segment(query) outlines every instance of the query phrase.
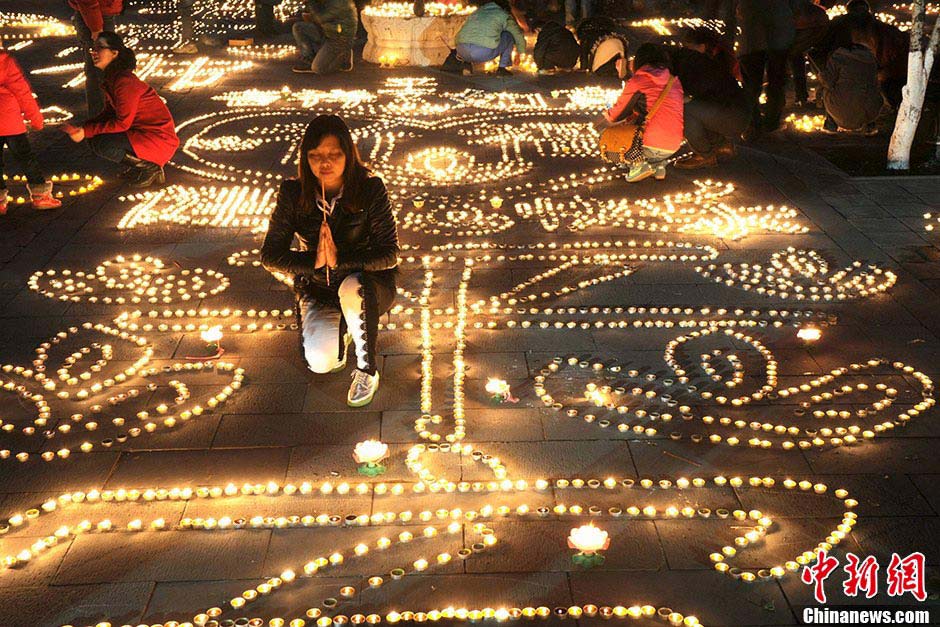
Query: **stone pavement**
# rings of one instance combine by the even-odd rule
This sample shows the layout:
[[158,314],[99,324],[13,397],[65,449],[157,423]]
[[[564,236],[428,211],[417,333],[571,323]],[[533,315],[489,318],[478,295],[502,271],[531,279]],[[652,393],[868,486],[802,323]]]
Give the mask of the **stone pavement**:
[[[940,210],[937,179],[850,179],[785,137],[748,147],[719,169],[629,185],[589,154],[598,102],[570,89],[589,82],[586,77],[454,77],[433,71],[361,69],[326,79],[290,74],[287,59],[251,59],[252,68],[229,69],[209,86],[171,90],[186,70],[203,79],[211,67],[153,68],[150,80],[173,110],[185,148],[167,170],[167,189],[137,193],[53,128],[33,136],[47,172],[99,175],[104,185],[47,214],[16,205],[0,223],[0,364],[46,367],[53,389],[11,367],[1,372],[4,461],[0,459],[0,518],[13,528],[0,536],[0,556],[30,557],[0,571],[0,626],[159,624],[188,620],[211,607],[226,608],[221,619],[351,615],[439,609],[649,605],[696,617],[705,625],[794,625],[813,594],[785,564],[828,541],[843,564],[846,552],[879,557],[881,590],[871,602],[841,595],[842,569],[827,581],[830,604],[917,604],[910,596],[888,597],[884,576],[891,554],[924,553],[933,608],[940,562],[940,496],[931,380],[940,375],[940,250],[922,215]],[[351,412],[343,401],[350,375],[313,376],[300,360],[289,289],[252,263],[277,178],[292,174],[294,148],[307,118],[332,109],[344,115],[395,199],[404,250],[399,302],[380,338],[382,386],[371,407]],[[591,521],[611,535],[604,564],[588,571],[572,564],[568,530]],[[31,75],[40,102],[80,112],[80,90],[60,88],[75,71]],[[371,437],[390,445],[387,474],[374,480],[357,476],[352,447]],[[227,388],[237,371],[186,368],[211,352],[197,329],[221,324],[225,360],[244,372],[244,385]],[[56,64],[65,40],[48,37],[15,54],[30,71]],[[242,608],[232,608],[230,600],[291,569],[297,576]],[[518,403],[496,404],[483,388],[491,376],[507,380]],[[711,556],[748,531],[757,533],[719,572]],[[345,560],[307,577],[303,565],[339,551]],[[171,491],[229,484],[261,495]],[[97,268],[117,283],[87,279],[93,293],[66,289]],[[158,257],[166,266],[124,273],[136,255]],[[708,177],[735,186],[732,193],[714,184],[694,199],[682,196]],[[773,521],[737,520],[725,512],[758,510]],[[74,327],[37,362],[36,347]],[[437,441],[465,445],[467,455],[443,454]],[[858,366],[800,391],[799,386],[854,363]],[[799,326],[822,330],[815,343],[796,338]],[[64,527],[53,547],[35,546]],[[56,511],[25,513],[43,502]],[[212,61],[243,59],[220,51]],[[675,370],[662,360],[671,346]],[[36,394],[50,406],[45,421]],[[417,538],[399,547],[404,530]],[[788,488],[785,478],[812,483]],[[247,196],[226,200],[236,186]]]

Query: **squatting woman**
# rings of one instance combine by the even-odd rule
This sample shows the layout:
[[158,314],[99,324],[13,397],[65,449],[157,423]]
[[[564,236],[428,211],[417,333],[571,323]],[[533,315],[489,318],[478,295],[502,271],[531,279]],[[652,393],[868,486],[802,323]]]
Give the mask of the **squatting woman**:
[[[384,183],[363,165],[346,123],[336,115],[320,115],[307,126],[299,151],[299,177],[282,181],[260,257],[265,268],[293,276],[302,333],[303,354],[310,371],[321,374],[341,371],[345,368],[348,348],[352,342],[356,364],[347,399],[349,406],[360,407],[371,402],[379,384],[379,374],[376,368],[376,344],[379,318],[390,309],[395,294],[399,247],[396,223]],[[300,250],[290,249],[295,234],[299,240]]]
[[63,129],[75,143],[86,142],[95,155],[125,166],[122,177],[131,180],[136,187],[146,187],[165,183],[163,167],[173,156],[179,145],[173,118],[167,106],[154,89],[135,75],[136,57],[135,52],[125,45],[121,36],[112,32],[106,31],[99,34],[90,52],[96,71],[100,72],[105,103],[104,109],[81,126],[64,125]]

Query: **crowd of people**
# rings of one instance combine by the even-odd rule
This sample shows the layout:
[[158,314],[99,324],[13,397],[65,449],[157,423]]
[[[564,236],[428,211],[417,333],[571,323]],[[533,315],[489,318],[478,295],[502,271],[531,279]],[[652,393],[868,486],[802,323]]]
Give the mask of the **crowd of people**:
[[[806,78],[806,63],[812,64],[819,82],[814,105],[825,110],[824,132],[853,131],[869,134],[877,133],[876,121],[886,108],[898,108],[905,79],[909,37],[897,28],[874,17],[867,0],[850,0],[846,13],[830,21],[824,7],[813,0],[738,0],[735,5],[736,41],[703,26],[684,31],[680,47],[645,43],[634,52],[633,70],[616,105],[605,113],[605,124],[640,122],[644,127],[644,156],[632,160],[627,181],[638,181],[651,176],[665,178],[664,162],[676,152],[676,134],[683,136],[692,154],[676,162],[677,168],[691,169],[716,166],[720,160],[734,155],[734,143],[739,139],[750,141],[782,128],[788,73],[792,76],[796,107],[810,106]],[[667,103],[678,98],[685,103],[681,109],[667,106],[647,115],[648,106],[670,88]],[[621,77],[625,78],[626,55],[617,59]],[[667,80],[673,76],[678,79],[674,85]]]
[[[598,123],[599,128],[628,123],[634,130],[628,181],[666,177],[666,166],[686,142],[693,154],[675,163],[678,168],[712,167],[735,154],[735,142],[780,128],[789,67],[797,104],[807,103],[806,63],[813,64],[821,85],[815,99],[827,110],[827,127],[868,130],[885,105],[897,106],[905,72],[907,38],[874,17],[866,0],[851,0],[847,14],[831,21],[814,0],[735,0],[738,44],[704,26],[684,31],[680,47],[650,42],[631,48],[630,38],[610,16],[597,14],[594,0],[544,0],[536,10],[519,0],[483,0],[458,33],[451,61],[458,69],[496,59],[501,75],[526,51],[526,32],[537,32],[534,56],[540,67],[610,71],[624,81],[622,93]],[[351,347],[355,364],[346,402],[354,408],[370,404],[379,386],[376,345],[379,318],[390,309],[395,295],[399,245],[396,223],[385,184],[363,164],[347,124],[337,115],[319,115],[307,126],[298,151],[297,177],[282,181],[260,256],[265,269],[293,276],[304,361],[314,374],[343,371]],[[86,115],[82,124],[62,126],[72,142],[84,144],[97,157],[125,165],[122,176],[140,188],[164,183],[163,167],[180,146],[172,114],[155,90],[135,75],[136,54],[114,30],[123,0],[70,0],[77,37],[85,56]],[[0,175],[6,146],[25,172],[33,207],[46,210],[60,206],[31,148],[27,131],[43,128],[43,116],[28,81],[12,56],[0,47]],[[361,40],[361,25],[354,0],[310,0],[292,28],[300,58],[293,71],[320,74],[352,69],[356,42]],[[192,0],[180,0],[184,19],[184,40],[175,52],[186,55],[216,42],[194,39]],[[273,29],[273,0],[256,0],[259,30]],[[5,179],[0,176],[0,214],[9,202]],[[717,15],[727,8],[721,0],[708,1]],[[766,104],[759,103],[766,77]]]
[[[533,56],[540,69],[609,72],[626,81],[620,99],[605,113],[604,124],[637,123],[642,127],[644,155],[631,163],[629,181],[665,177],[665,167],[684,141],[692,153],[675,163],[678,168],[712,167],[735,153],[735,142],[752,140],[781,128],[789,75],[797,108],[813,105],[826,111],[824,131],[847,130],[875,134],[875,122],[886,107],[898,108],[905,81],[909,35],[874,16],[867,0],[850,0],[844,14],[829,20],[825,0],[701,0],[702,15],[725,21],[724,34],[704,26],[684,30],[679,46],[650,42],[637,47],[628,30],[605,12],[603,0],[476,0],[477,7],[456,34],[455,48],[443,68],[465,72],[495,59],[497,74],[508,74],[527,51],[527,33],[535,33]],[[135,75],[136,55],[114,31],[124,0],[69,0],[77,39],[84,54],[86,115],[82,124],[62,127],[75,143],[85,143],[94,155],[125,165],[122,175],[140,187],[164,183],[163,168],[179,146],[171,113],[157,93]],[[366,0],[308,0],[290,27],[299,55],[294,72],[324,74],[353,69],[356,48],[365,37],[359,14]],[[29,144],[24,116],[33,130],[42,128],[42,115],[26,79],[9,53],[0,52],[3,86],[0,90],[0,139],[25,172],[34,206],[47,209],[58,205]],[[193,21],[200,0],[178,0],[183,24],[182,40],[173,52],[187,54],[220,41],[196,36]],[[255,0],[257,37],[275,35],[274,7],[283,0]],[[807,80],[808,63],[819,81],[811,104]],[[0,187],[0,211],[7,205],[6,187]]]

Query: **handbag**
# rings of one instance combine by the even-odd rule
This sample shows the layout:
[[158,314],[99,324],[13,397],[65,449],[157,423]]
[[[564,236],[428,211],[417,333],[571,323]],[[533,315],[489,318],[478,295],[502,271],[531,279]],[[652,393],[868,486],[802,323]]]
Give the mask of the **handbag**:
[[602,158],[609,162],[632,163],[643,159],[643,134],[646,123],[653,118],[671,90],[676,80],[676,76],[671,76],[651,109],[641,120],[614,124],[605,129],[601,134],[599,140],[599,146]]

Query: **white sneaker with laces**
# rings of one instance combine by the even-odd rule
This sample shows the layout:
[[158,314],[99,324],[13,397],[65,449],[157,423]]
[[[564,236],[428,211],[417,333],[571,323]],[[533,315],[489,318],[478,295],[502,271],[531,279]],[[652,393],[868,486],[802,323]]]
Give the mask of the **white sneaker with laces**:
[[361,370],[357,369],[352,373],[353,380],[349,389],[347,400],[347,404],[352,407],[362,407],[371,403],[379,385],[379,374],[377,371],[373,376]]

